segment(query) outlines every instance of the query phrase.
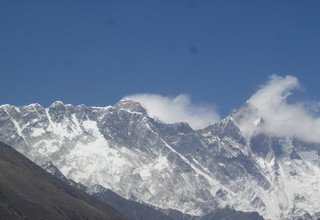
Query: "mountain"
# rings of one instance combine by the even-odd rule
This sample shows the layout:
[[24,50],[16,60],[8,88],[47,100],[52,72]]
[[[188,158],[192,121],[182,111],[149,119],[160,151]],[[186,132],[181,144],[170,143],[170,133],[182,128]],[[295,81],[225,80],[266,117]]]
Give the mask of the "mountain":
[[[130,216],[130,220],[148,220],[152,218],[154,220],[172,220],[177,218],[171,218],[169,215],[165,214],[146,204],[139,203],[135,201],[128,199],[123,198],[110,190],[103,187],[99,185],[95,185],[87,187],[72,180],[67,178],[60,172],[58,168],[53,165],[51,161],[50,161],[41,166],[45,169],[45,170],[62,181],[66,183],[76,187],[81,190],[91,195],[101,201],[108,204],[113,207],[121,213],[125,214],[126,216]],[[181,213],[179,213],[179,219],[192,220],[192,217],[184,218],[184,215]]]
[[61,180],[69,184],[78,186],[78,188],[117,209],[121,213],[125,214],[126,216],[130,216],[130,219],[135,220],[147,220],[151,219],[156,220],[218,220],[237,220],[241,219],[250,220],[261,220],[263,219],[258,213],[254,212],[242,212],[234,210],[230,208],[226,208],[214,210],[214,212],[208,214],[202,217],[199,217],[187,215],[175,210],[165,210],[157,209],[146,204],[139,203],[135,201],[129,199],[125,199],[110,190],[103,187],[99,185],[95,185],[88,187],[86,187],[71,180],[66,178],[51,162],[49,162],[43,165],[44,169]]
[[[267,219],[275,219],[316,218],[320,210],[320,189],[319,185],[320,170],[318,160],[320,145],[307,143],[292,137],[279,137],[257,132],[249,137],[242,133],[240,124],[243,107],[222,120],[200,130],[194,130],[186,122],[168,124],[149,116],[147,111],[137,102],[129,100],[122,100],[113,106],[103,107],[88,107],[84,105],[74,106],[57,102],[46,108],[36,104],[18,107],[10,105],[0,105],[0,140],[10,145],[39,165],[52,161],[64,176],[88,187],[99,185],[114,192],[122,197],[147,204],[160,209],[173,209],[190,215],[201,216],[225,207],[244,212],[257,212]],[[265,123],[257,115],[258,123]]]
[[0,142],[0,218],[6,220],[25,219],[29,220],[42,219],[51,220],[60,219],[75,219],[79,220],[84,219],[128,219],[111,207],[78,190],[59,180],[51,175],[12,148]]

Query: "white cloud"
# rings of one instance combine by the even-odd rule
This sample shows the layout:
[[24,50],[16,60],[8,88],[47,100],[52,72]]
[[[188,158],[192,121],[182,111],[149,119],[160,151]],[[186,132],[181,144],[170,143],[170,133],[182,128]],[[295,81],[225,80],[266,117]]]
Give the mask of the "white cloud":
[[287,76],[283,77],[275,75],[272,75],[266,83],[260,87],[260,89],[247,101],[247,107],[243,108],[239,113],[235,115],[235,118],[238,123],[241,130],[247,137],[251,136],[254,132],[259,131],[282,137],[295,137],[308,142],[320,142],[320,119],[319,114],[320,107],[319,103],[301,102],[289,103],[287,99],[289,95],[291,95],[293,91],[301,87],[297,78],[293,76]]
[[192,128],[197,129],[203,128],[219,120],[219,115],[214,111],[214,106],[206,104],[198,104],[192,103],[190,98],[188,95],[182,94],[175,97],[171,97],[154,94],[134,94],[123,98],[130,99],[139,102],[142,106],[146,108],[148,112],[151,117],[155,117],[168,123],[181,122],[187,122]]

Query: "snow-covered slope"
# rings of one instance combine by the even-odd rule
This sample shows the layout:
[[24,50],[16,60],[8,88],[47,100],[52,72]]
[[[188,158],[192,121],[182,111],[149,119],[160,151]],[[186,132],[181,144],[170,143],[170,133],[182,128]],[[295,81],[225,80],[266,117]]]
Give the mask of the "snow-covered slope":
[[311,216],[320,211],[320,190],[319,145],[304,143],[296,139],[285,137],[281,138],[259,133],[254,134],[249,138],[241,132],[239,112],[233,114],[221,121],[201,130],[194,130],[186,123],[167,124],[150,117],[147,112],[139,103],[129,100],[121,100],[117,105],[106,107],[91,107],[66,105],[57,101],[47,108],[35,104],[19,107],[8,105],[0,106],[0,140],[13,146],[22,153],[40,165],[50,161],[67,177],[88,186],[98,184],[128,198],[147,203],[165,209],[171,208],[193,215],[203,215],[219,207],[229,206],[237,210],[246,211],[257,211],[266,218],[275,219],[295,218],[302,215],[306,217]]

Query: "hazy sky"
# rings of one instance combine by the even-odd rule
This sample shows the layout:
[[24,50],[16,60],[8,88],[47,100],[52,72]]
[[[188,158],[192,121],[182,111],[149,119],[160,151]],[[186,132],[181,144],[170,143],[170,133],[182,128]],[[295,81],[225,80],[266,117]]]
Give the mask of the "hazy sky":
[[239,107],[257,90],[258,86],[266,82],[271,74],[282,76],[289,74],[298,78],[305,91],[292,97],[296,99],[320,100],[320,1],[255,1],[228,1],[210,0],[206,1],[164,0],[153,1],[125,0],[104,1],[40,0],[0,0],[0,103],[8,103],[18,105],[36,102],[46,106],[57,99],[67,103],[103,106],[113,104],[125,96],[137,93],[149,93],[167,96],[190,95],[192,102],[213,104],[221,115],[225,115],[234,108]]

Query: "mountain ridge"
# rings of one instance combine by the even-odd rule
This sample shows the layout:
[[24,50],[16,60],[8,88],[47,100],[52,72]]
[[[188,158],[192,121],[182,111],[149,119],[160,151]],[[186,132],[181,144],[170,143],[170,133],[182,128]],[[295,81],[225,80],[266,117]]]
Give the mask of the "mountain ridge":
[[[87,107],[83,105],[74,106],[57,103],[46,108],[37,105],[18,107],[0,107],[0,139],[10,144],[39,164],[52,160],[67,177],[86,185],[100,184],[128,199],[133,195],[140,200],[152,205],[163,208],[171,208],[194,215],[201,215],[228,205],[232,208],[243,211],[257,211],[267,218],[273,219],[295,217],[294,210],[303,210],[307,213],[315,214],[319,209],[315,194],[317,195],[317,175],[320,169],[315,160],[319,146],[315,144],[313,148],[303,142],[296,142],[294,138],[283,137],[261,136],[258,133],[249,138],[244,136],[232,115],[203,129],[194,130],[186,123],[168,124],[149,116],[141,104],[133,101],[121,100],[117,105],[105,107]],[[307,190],[300,192],[299,187],[284,191],[290,185],[303,186]],[[289,156],[294,154],[298,155],[294,160]],[[176,189],[176,184],[182,188]],[[263,149],[267,149],[265,154]]]

